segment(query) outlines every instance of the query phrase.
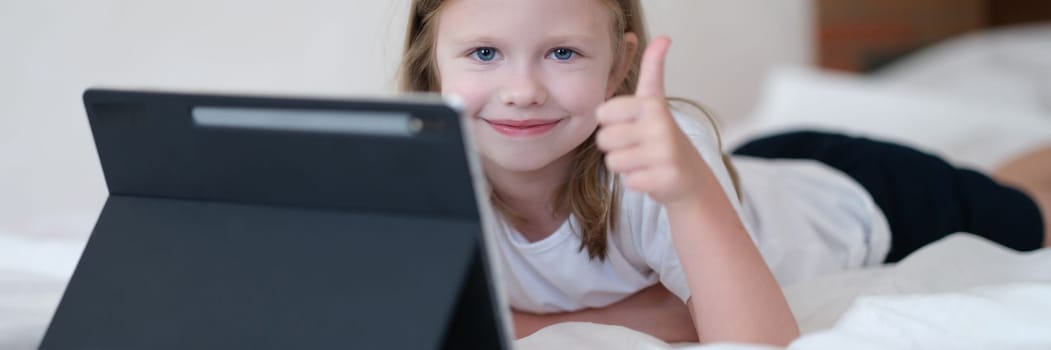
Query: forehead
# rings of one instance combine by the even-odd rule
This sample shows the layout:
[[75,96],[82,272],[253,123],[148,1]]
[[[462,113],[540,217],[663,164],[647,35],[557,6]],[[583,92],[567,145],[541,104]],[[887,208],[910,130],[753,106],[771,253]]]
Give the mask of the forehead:
[[603,5],[602,0],[450,0],[439,15],[439,32],[458,37],[465,36],[512,36],[517,39],[539,34],[551,36],[572,36],[583,35],[607,39],[611,24],[610,11]]

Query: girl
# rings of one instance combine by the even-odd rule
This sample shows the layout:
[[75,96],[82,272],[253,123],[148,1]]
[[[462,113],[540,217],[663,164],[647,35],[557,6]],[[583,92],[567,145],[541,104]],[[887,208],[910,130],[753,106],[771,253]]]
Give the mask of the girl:
[[[671,41],[659,37],[649,45],[638,0],[413,0],[401,76],[402,91],[431,91],[461,96],[492,192],[490,197],[502,220],[495,238],[501,250],[504,283],[514,310],[515,330],[521,337],[551,323],[574,320],[624,325],[670,341],[730,341],[784,345],[798,336],[798,329],[774,276],[785,282],[817,273],[881,263],[954,231],[931,234],[926,227],[909,225],[914,206],[902,205],[897,181],[880,186],[879,179],[917,178],[912,170],[879,174],[872,170],[894,169],[903,155],[919,164],[956,176],[958,171],[935,159],[901,147],[831,135],[803,133],[770,138],[745,146],[740,152],[757,157],[815,159],[824,163],[806,160],[738,158],[742,185],[739,192],[712,125],[697,119],[673,116],[663,90],[663,63]],[[1013,216],[1026,227],[1019,235],[1020,248],[1039,248],[1044,232],[1036,205],[1026,196],[975,175],[946,190],[969,198],[975,187],[1020,209]],[[854,163],[840,149],[873,161]],[[914,227],[927,236],[910,236]],[[982,206],[995,216],[1005,212]]]

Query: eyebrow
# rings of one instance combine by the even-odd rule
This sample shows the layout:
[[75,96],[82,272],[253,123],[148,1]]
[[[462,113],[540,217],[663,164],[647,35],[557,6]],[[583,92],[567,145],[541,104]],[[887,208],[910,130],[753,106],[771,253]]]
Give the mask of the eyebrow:
[[[503,39],[487,35],[479,35],[477,36],[467,35],[455,37],[450,41],[456,44],[502,44],[506,42]],[[591,35],[569,34],[563,35],[555,35],[544,38],[544,43],[556,43],[571,42],[575,43],[584,42],[595,40],[595,36]]]
[[554,35],[548,39],[554,42],[586,42],[596,40],[596,37],[592,35],[567,34],[565,35]]
[[458,44],[469,44],[492,43],[499,43],[503,41],[495,37],[483,35],[478,36],[468,35],[463,35],[452,38],[451,42]]

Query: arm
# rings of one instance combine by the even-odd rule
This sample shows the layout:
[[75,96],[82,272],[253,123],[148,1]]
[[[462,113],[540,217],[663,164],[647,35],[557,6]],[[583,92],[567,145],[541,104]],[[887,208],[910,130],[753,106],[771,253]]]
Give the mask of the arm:
[[777,283],[741,223],[737,216],[725,195],[710,171],[703,177],[704,189],[668,207],[668,215],[675,247],[683,268],[691,294],[688,304],[693,315],[699,337],[706,342],[725,341],[742,341],[786,345],[799,336],[797,324]]
[[597,110],[596,115],[601,126],[596,139],[598,146],[606,152],[606,164],[610,170],[621,174],[625,187],[648,195],[666,208],[674,247],[680,261],[691,296],[687,303],[693,316],[698,338],[703,342],[728,341],[785,345],[798,336],[798,327],[781,291],[712,171],[672,118],[664,93],[663,74],[664,58],[671,42],[665,38],[657,38],[643,55],[637,90],[635,96],[621,96],[608,101]]
[[666,342],[697,342],[697,335],[688,308],[681,300],[659,283],[640,291],[618,302],[603,308],[596,308],[566,313],[544,314],[535,314],[514,310],[512,314],[517,339],[530,335],[543,328],[553,324],[565,322],[589,322],[622,326],[654,336]]

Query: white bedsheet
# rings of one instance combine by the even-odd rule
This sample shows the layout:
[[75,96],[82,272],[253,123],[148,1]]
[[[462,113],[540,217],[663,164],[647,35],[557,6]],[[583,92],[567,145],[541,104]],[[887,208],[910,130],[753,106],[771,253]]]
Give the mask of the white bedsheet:
[[[1051,349],[1051,250],[1047,249],[1029,253],[1014,252],[972,235],[956,234],[926,247],[893,266],[848,272],[807,281],[786,288],[786,295],[804,333],[803,337],[789,345],[792,349]],[[680,348],[703,349],[765,349],[769,348],[737,344],[698,345],[694,344],[667,344],[649,336],[626,328],[585,323],[568,323],[548,327],[516,343],[522,349],[661,349]]]
[[[786,295],[804,333],[803,337],[791,345],[789,349],[1051,349],[1051,248],[1029,253],[1014,252],[972,235],[956,234],[922,249],[896,265],[848,272],[801,282],[786,288]],[[62,263],[54,270],[17,268],[10,255],[0,256],[0,349],[30,349],[37,345],[60,298],[67,278],[58,276],[65,267]],[[695,344],[667,344],[649,336],[626,328],[585,323],[566,323],[549,327],[516,343],[520,349],[659,349],[682,348],[743,350],[765,348],[736,344],[726,344],[699,346]],[[68,241],[64,244],[54,241],[6,240],[1,242],[6,251],[20,250],[37,253],[38,258],[62,258],[71,252],[78,253],[82,242]]]
[[59,239],[32,238],[35,236],[0,231],[0,349],[32,349],[36,348],[64,290],[67,281],[71,275],[85,243],[83,239],[70,237]]

